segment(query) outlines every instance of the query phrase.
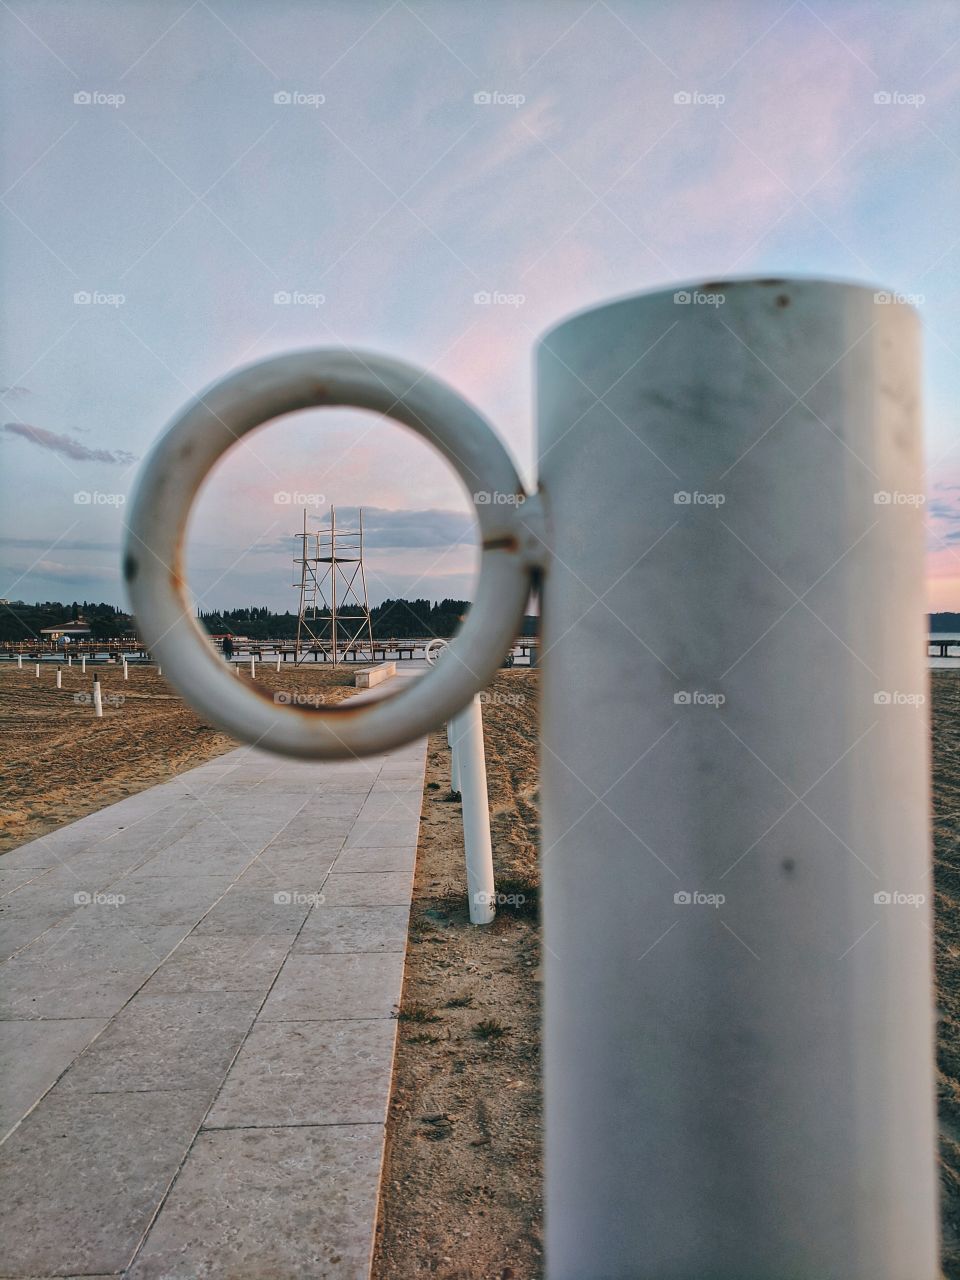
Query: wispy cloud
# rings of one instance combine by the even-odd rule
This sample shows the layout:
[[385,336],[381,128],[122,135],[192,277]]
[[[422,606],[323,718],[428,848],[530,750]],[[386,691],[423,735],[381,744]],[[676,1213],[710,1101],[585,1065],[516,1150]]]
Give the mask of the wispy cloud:
[[4,423],[3,431],[19,436],[40,447],[79,461],[93,461],[114,464],[130,464],[136,461],[136,456],[121,450],[92,449],[69,436],[24,423]]

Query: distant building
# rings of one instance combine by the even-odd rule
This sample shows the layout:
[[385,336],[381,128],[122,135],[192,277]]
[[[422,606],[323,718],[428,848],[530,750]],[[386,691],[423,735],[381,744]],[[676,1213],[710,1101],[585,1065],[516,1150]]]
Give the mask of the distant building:
[[83,620],[79,619],[72,622],[41,629],[41,636],[55,643],[61,643],[65,644],[89,638],[91,633],[90,625]]

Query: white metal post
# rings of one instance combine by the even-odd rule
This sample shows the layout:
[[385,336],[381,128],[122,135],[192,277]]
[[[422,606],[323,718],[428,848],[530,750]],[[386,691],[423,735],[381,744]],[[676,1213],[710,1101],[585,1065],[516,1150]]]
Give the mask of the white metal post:
[[931,997],[931,901],[917,316],[867,288],[812,281],[753,281],[631,298],[576,317],[545,336],[539,352],[540,479],[550,520],[551,559],[545,575],[541,664],[545,1002],[546,1259],[550,1279],[691,1277],[932,1280],[938,1273]]
[[251,678],[256,678],[256,661],[255,656],[251,655],[250,660],[250,672]]
[[126,658],[124,656],[123,663],[123,677],[124,681],[128,681],[128,663]]
[[276,672],[279,673],[281,669],[281,655],[278,653],[276,661]]
[[67,663],[68,667],[72,667],[72,655],[68,655],[67,659]]
[[40,669],[41,671],[40,663],[35,663],[35,674],[36,678],[40,678]]
[[17,657],[17,661],[18,669],[22,669],[23,663],[22,654],[18,653]]
[[87,659],[85,655],[81,656],[81,674],[85,674],[86,669],[86,665]]
[[62,667],[58,665],[56,673],[56,688],[60,689],[62,686]]
[[461,794],[469,913],[471,924],[489,924],[495,917],[495,894],[481,702],[478,694],[453,720],[453,757],[456,762],[458,789]]
[[93,683],[93,704],[95,717],[102,718],[103,714],[101,691],[99,679],[95,677]]

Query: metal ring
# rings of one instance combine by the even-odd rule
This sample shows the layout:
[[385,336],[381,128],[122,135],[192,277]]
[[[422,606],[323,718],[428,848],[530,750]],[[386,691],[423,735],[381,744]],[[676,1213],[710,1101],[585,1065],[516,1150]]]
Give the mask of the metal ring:
[[[505,652],[516,636],[530,588],[530,572],[518,509],[525,496],[512,460],[486,420],[451,388],[412,366],[374,354],[322,349],[274,357],[232,374],[186,405],[153,449],[141,473],[128,519],[123,571],[142,638],[180,693],[211,721],[239,739],[286,755],[333,759],[377,753],[415,740],[463,708],[495,675]],[[276,417],[298,410],[343,405],[377,411],[407,426],[439,449],[472,495],[481,534],[482,554],[476,597],[462,629],[441,662],[399,692],[353,708],[350,701],[331,708],[279,706],[257,685],[238,682],[215,654],[188,601],[183,574],[183,542],[190,511],[201,484],[218,459],[248,433]]]

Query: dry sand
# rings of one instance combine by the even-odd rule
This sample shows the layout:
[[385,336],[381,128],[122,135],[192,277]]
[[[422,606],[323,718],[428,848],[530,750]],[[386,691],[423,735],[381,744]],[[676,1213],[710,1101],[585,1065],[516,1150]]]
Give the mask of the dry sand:
[[[538,869],[536,859],[539,813],[537,786],[536,673],[516,669],[499,674],[484,708],[497,889],[527,901],[500,908],[495,925],[479,930],[466,923],[460,804],[449,793],[449,755],[443,733],[431,735],[375,1270],[377,1280],[403,1280],[416,1273],[448,1280],[534,1280],[542,1274],[540,1124]],[[0,720],[3,730],[0,848],[6,849],[191,767],[237,745],[186,709],[155,671],[133,668],[125,686],[119,669],[101,670],[104,693],[127,699],[96,722],[88,705],[75,705],[71,695],[90,688],[77,669],[64,670],[64,690],[55,691],[53,668],[44,665],[39,683],[30,669],[0,668]],[[941,1143],[945,1268],[949,1280],[960,1278],[960,672],[933,672],[932,676]],[[270,687],[317,693],[338,700],[349,693],[354,672],[311,666],[278,675],[262,665],[259,678]]]

